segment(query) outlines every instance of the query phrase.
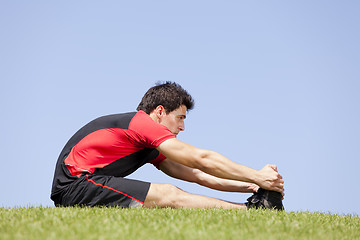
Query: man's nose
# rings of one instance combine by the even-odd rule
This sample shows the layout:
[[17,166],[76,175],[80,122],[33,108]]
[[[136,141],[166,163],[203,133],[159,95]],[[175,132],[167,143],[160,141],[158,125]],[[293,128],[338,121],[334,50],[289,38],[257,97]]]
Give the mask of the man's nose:
[[185,124],[183,122],[179,127],[180,131],[184,131],[185,129]]

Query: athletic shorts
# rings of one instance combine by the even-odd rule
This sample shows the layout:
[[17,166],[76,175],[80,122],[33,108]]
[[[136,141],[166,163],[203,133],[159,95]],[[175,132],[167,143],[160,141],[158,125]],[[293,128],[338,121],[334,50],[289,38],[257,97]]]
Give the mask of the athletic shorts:
[[58,206],[96,206],[119,207],[129,208],[134,207],[142,207],[150,187],[150,183],[141,181],[128,179],[120,177],[101,175],[83,174],[80,178],[71,183],[58,201],[54,203]]

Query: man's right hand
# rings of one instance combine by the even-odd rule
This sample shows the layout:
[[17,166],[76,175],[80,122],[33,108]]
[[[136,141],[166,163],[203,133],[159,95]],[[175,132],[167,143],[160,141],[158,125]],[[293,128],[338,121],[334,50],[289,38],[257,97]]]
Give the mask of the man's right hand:
[[257,172],[259,172],[259,178],[258,182],[256,182],[260,187],[265,189],[280,192],[283,196],[284,194],[284,187],[283,189],[284,184],[284,180],[283,180],[281,175],[278,173],[276,165],[271,165],[269,164]]

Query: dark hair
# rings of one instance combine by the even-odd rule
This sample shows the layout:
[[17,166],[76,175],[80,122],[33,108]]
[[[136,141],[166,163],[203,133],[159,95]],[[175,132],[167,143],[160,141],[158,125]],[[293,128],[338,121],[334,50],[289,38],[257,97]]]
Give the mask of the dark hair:
[[194,101],[190,94],[185,90],[177,83],[173,82],[166,81],[165,83],[158,82],[156,85],[148,90],[143,97],[137,108],[138,111],[142,110],[148,114],[150,114],[157,106],[162,105],[165,109],[166,113],[169,113],[180,107],[182,105],[186,106],[187,110],[191,110],[194,106]]

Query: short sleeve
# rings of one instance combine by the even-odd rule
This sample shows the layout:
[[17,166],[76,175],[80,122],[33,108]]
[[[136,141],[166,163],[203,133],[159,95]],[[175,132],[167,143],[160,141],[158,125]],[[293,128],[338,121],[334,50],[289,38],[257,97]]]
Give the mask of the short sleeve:
[[157,158],[149,162],[152,164],[157,168],[159,169],[160,164],[167,158],[162,154],[159,152],[159,154]]
[[156,122],[150,118],[150,116],[143,111],[138,111],[129,124],[129,129],[134,133],[131,138],[139,144],[149,148],[155,148],[159,146],[163,141],[176,137],[168,128]]

